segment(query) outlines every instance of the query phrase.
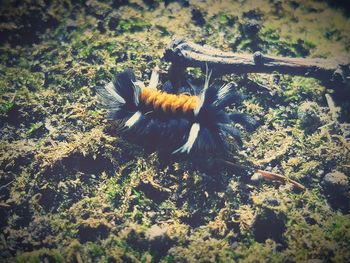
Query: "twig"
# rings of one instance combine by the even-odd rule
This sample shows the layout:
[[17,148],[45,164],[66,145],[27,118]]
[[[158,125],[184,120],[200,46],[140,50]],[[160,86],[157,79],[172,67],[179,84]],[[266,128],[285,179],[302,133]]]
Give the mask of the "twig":
[[262,178],[273,181],[278,181],[282,183],[287,183],[287,182],[291,183],[294,187],[300,190],[305,190],[305,187],[301,184],[293,180],[289,179],[282,175],[275,173],[259,169],[253,166],[249,166],[237,164],[226,160],[220,159],[216,159],[215,161],[220,164],[228,166],[235,169],[246,170],[250,170],[254,169],[256,173],[258,173]]
[[320,80],[325,84],[332,84],[333,87],[341,86],[349,89],[350,63],[349,57],[344,62],[340,62],[334,59],[308,58],[298,58],[271,56],[265,55],[259,52],[252,54],[243,54],[227,52],[222,51],[209,46],[202,46],[185,40],[181,38],[175,38],[167,48],[164,55],[164,59],[173,63],[172,72],[180,71],[184,67],[200,67],[204,68],[206,64],[212,69],[215,75],[222,75],[230,73],[271,73],[275,72],[283,74],[294,75],[298,75],[308,77],[313,77]]
[[332,116],[332,120],[334,121],[338,121],[337,120],[339,116],[339,114],[340,108],[335,106],[334,100],[332,98],[330,94],[325,94],[326,99],[330,112]]
[[254,169],[253,167],[248,166],[234,163],[230,161],[225,160],[220,158],[217,158],[213,161],[216,163],[221,165],[228,166],[235,169],[243,170],[247,170]]
[[10,205],[6,203],[0,202],[0,207],[5,208],[7,208],[12,207]]
[[261,175],[264,178],[270,180],[275,180],[284,183],[288,182],[290,183],[296,188],[300,190],[305,190],[305,187],[301,184],[293,180],[289,179],[282,175],[275,173],[270,172],[263,170],[257,170],[257,173]]

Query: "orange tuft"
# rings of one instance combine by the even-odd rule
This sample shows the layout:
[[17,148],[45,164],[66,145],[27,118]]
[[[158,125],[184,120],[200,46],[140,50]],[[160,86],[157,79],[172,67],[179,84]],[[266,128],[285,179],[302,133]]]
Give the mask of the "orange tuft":
[[177,95],[173,94],[166,93],[159,90],[148,88],[143,88],[140,95],[140,101],[147,105],[151,106],[155,109],[162,109],[165,113],[170,111],[174,113],[179,109],[184,113],[191,111],[195,111],[194,110],[198,105],[200,99],[196,96],[192,96],[184,94]]

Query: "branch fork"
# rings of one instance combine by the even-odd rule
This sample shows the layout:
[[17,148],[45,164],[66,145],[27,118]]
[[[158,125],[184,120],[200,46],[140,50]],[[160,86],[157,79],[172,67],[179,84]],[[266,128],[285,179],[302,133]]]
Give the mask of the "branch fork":
[[265,55],[260,52],[256,52],[252,54],[242,54],[229,52],[225,52],[207,45],[205,46],[199,45],[181,38],[174,38],[165,51],[164,58],[167,61],[172,62],[172,71],[180,71],[187,67],[199,67],[203,68],[207,65],[212,69],[215,76],[233,73],[243,74],[246,73],[275,73],[312,77],[320,80],[323,84],[335,88],[340,88],[350,89],[350,58],[346,58],[342,61],[334,59],[310,58],[300,58],[282,57]]

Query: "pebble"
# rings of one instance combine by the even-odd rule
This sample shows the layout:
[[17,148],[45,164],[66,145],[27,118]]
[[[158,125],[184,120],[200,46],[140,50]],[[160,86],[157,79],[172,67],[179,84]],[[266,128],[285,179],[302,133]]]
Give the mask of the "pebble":
[[145,236],[148,241],[149,247],[152,252],[156,251],[159,253],[166,253],[166,251],[170,248],[172,244],[172,240],[170,238],[168,234],[169,233],[169,229],[167,226],[154,224],[146,231]]
[[270,196],[268,198],[267,196],[264,200],[264,203],[271,206],[278,206],[280,203],[278,199],[274,197]]
[[279,213],[277,213],[269,208],[264,208],[256,217],[252,226],[253,228],[253,233],[254,237],[257,242],[264,243],[267,239],[271,239],[278,243],[283,242],[283,234],[286,228],[286,215]]
[[163,239],[167,234],[168,228],[164,227],[163,228],[157,225],[153,225],[147,230],[146,235],[147,239],[151,241],[157,239]]
[[333,171],[335,172],[328,173],[324,176],[323,181],[322,180],[325,190],[331,194],[336,195],[342,195],[346,193],[348,191],[349,187],[349,180],[347,176],[343,173],[338,171]]
[[254,19],[250,19],[252,20],[249,20],[245,23],[243,24],[244,32],[250,36],[255,35],[260,31],[261,27],[261,26],[260,22]]
[[316,173],[317,178],[318,177],[322,177],[323,174],[324,176],[324,170],[318,170]]
[[257,173],[254,173],[251,177],[251,181],[255,182],[259,182],[258,181],[262,180],[262,178],[261,174]]
[[304,129],[305,133],[310,134],[315,132],[322,124],[320,117],[318,115],[317,108],[317,104],[308,102],[305,102],[299,107],[298,112],[298,118],[300,121],[300,127]]
[[350,206],[349,189],[349,180],[347,176],[343,173],[338,171],[334,171],[330,173],[327,173],[324,177],[322,181],[322,185],[328,201],[333,209],[339,209],[345,212],[349,210]]
[[119,22],[119,18],[115,17],[114,17],[110,18],[110,19],[108,23],[109,30],[113,31],[116,30],[117,27],[120,21]]

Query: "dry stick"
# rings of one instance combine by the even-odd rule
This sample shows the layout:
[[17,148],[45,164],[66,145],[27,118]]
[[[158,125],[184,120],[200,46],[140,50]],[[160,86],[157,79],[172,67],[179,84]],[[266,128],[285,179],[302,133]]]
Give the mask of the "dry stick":
[[280,182],[285,183],[289,182],[290,183],[296,188],[300,190],[305,190],[305,187],[301,184],[293,180],[289,179],[282,175],[276,173],[270,172],[256,168],[257,167],[252,167],[244,165],[237,164],[226,160],[220,159],[218,159],[214,160],[218,163],[231,167],[235,169],[245,170],[249,170],[254,169],[256,173],[257,173],[267,180],[275,180]]
[[213,70],[215,75],[222,75],[230,73],[278,73],[292,75],[297,75],[309,77],[313,77],[322,81],[326,84],[330,84],[334,87],[340,86],[349,88],[350,84],[350,58],[345,58],[345,61],[338,61],[334,59],[308,58],[296,58],[272,56],[264,55],[259,52],[252,54],[243,54],[227,52],[222,51],[209,46],[202,46],[185,40],[181,38],[175,38],[167,48],[164,55],[164,59],[172,63],[177,69],[175,70],[180,70],[186,67],[205,67],[206,63]]
[[259,168],[256,172],[260,174],[263,177],[270,180],[276,180],[284,183],[288,182],[292,184],[295,188],[297,188],[301,190],[305,190],[305,187],[301,184],[293,180],[289,179],[282,175],[276,173],[270,172],[263,170],[259,170]]
[[340,108],[335,105],[334,101],[331,96],[330,94],[325,94],[326,100],[331,114],[332,118],[333,121],[337,121],[339,116]]
[[217,158],[213,160],[216,162],[216,163],[231,167],[235,169],[243,170],[247,170],[254,169],[256,168],[248,166],[235,163],[234,163],[230,161],[219,158]]
[[3,202],[0,202],[0,207],[3,208],[7,208],[12,207],[8,204]]

